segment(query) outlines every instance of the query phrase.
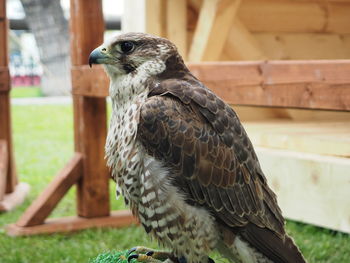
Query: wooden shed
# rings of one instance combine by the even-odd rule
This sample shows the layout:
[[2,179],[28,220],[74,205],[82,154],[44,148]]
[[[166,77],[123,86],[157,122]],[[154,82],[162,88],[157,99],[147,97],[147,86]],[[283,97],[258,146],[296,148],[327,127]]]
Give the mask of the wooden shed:
[[180,52],[187,61],[193,73],[220,96],[232,105],[239,115],[249,135],[255,146],[262,165],[270,184],[278,196],[279,203],[286,217],[300,221],[343,231],[350,233],[350,59],[350,21],[350,0],[165,0],[141,1],[125,1],[125,16],[123,22],[124,31],[144,31],[168,38],[178,46]]

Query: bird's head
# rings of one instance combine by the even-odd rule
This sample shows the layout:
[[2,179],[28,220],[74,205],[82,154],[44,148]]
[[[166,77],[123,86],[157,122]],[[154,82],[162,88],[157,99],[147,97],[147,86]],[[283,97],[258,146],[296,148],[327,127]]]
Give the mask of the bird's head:
[[166,39],[143,33],[127,33],[115,37],[106,42],[91,52],[89,59],[90,66],[93,64],[104,64],[107,73],[112,79],[119,76],[137,72],[141,68],[152,76],[160,73],[165,70],[165,65],[168,58],[175,55],[179,56],[175,45]]

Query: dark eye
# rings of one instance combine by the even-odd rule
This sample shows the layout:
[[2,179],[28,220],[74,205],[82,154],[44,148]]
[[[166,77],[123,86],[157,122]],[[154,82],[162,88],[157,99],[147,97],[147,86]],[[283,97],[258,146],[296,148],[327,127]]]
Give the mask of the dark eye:
[[120,43],[120,47],[122,52],[125,53],[131,53],[129,52],[133,51],[134,47],[135,46],[133,42],[127,41]]

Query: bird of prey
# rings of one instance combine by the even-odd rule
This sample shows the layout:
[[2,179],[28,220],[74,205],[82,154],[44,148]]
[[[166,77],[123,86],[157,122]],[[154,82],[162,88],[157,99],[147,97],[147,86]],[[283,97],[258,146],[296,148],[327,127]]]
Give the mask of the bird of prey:
[[160,244],[172,250],[168,253],[137,246],[129,259],[136,258],[141,262],[192,263],[215,262],[208,256],[211,251],[216,250],[231,262],[253,263],[258,262],[299,263],[305,261],[300,251],[285,231],[283,218],[274,193],[269,187],[251,143],[239,119],[233,109],[200,82],[186,67],[174,44],[166,39],[142,33],[126,33],[118,36],[96,48],[90,55],[88,64],[104,64],[105,70],[110,79],[109,91],[112,102],[112,115],[105,148],[108,167],[125,200],[146,231],[158,240]]

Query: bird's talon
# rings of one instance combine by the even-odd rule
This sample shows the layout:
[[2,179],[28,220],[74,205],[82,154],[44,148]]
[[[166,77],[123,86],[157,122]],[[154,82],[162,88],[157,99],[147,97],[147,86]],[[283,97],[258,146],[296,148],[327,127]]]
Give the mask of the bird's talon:
[[138,259],[139,255],[138,254],[134,254],[127,257],[129,258],[127,259],[129,263],[130,263],[132,259]]
[[129,249],[127,253],[127,255],[129,255],[137,250],[137,247],[132,247],[134,248]]

